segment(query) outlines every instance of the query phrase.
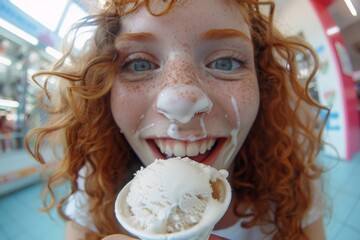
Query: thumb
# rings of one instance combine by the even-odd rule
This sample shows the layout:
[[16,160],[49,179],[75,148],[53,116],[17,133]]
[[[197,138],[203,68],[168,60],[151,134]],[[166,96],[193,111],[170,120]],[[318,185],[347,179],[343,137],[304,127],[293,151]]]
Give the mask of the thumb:
[[136,239],[125,235],[119,234],[113,234],[115,235],[111,235],[107,236],[101,240],[134,240]]
[[210,235],[209,240],[226,240],[228,239],[224,238],[211,234],[213,235]]

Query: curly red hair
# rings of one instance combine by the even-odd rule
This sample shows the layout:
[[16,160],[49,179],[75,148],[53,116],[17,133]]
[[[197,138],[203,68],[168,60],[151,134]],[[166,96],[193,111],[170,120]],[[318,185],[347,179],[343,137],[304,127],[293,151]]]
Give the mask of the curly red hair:
[[[250,132],[235,160],[235,167],[232,176],[232,186],[238,199],[250,199],[255,211],[242,227],[249,227],[266,222],[274,223],[273,239],[307,239],[300,224],[309,209],[312,201],[311,181],[319,177],[322,171],[314,162],[322,144],[323,122],[319,122],[319,110],[327,110],[310,97],[307,89],[309,83],[314,77],[318,64],[314,51],[302,41],[285,37],[277,31],[273,24],[274,4],[270,2],[261,2],[254,0],[238,0],[240,8],[250,28],[254,49],[260,93],[260,106],[258,115]],[[52,200],[46,210],[57,205],[60,215],[67,219],[63,210],[63,206],[69,196],[79,190],[77,183],[80,169],[87,165],[93,170],[85,179],[85,190],[89,197],[90,212],[101,237],[122,231],[115,218],[113,208],[116,195],[119,190],[129,179],[140,164],[134,154],[112,117],[109,102],[110,91],[117,73],[117,53],[114,47],[114,40],[121,26],[121,16],[135,10],[143,3],[156,16],[165,14],[172,9],[176,1],[164,1],[164,7],[153,10],[150,1],[113,0],[108,2],[102,12],[85,18],[80,22],[73,26],[73,40],[81,27],[96,27],[93,37],[89,40],[80,53],[73,50],[74,41],[70,41],[68,50],[51,70],[37,73],[33,77],[38,83],[40,77],[44,77],[43,92],[39,99],[39,106],[48,112],[51,120],[47,126],[31,130],[27,135],[26,144],[28,150],[40,163],[45,163],[40,149],[50,137],[57,140],[54,144],[63,146],[63,153],[59,167],[50,177],[47,190],[50,194]],[[71,189],[69,193],[58,201],[53,191],[54,186],[60,182],[70,181]],[[305,58],[311,73],[304,79],[299,73],[299,68],[296,58],[300,55]],[[58,83],[57,94],[49,85],[49,81]],[[260,8],[268,5],[268,14],[263,14]],[[34,138],[34,145],[29,144]],[[238,212],[238,216],[246,216]]]

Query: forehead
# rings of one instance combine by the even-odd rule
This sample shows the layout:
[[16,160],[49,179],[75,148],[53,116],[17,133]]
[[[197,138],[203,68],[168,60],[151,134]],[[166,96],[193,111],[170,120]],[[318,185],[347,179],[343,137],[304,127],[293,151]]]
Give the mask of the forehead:
[[163,28],[176,26],[178,31],[183,31],[185,32],[195,28],[208,28],[210,24],[215,29],[234,29],[239,30],[250,36],[249,28],[244,19],[243,12],[241,9],[241,5],[236,1],[228,0],[189,0],[177,2],[170,11],[160,16],[154,16],[149,13],[149,9],[159,12],[158,6],[165,7],[157,2],[165,2],[161,0],[156,1],[148,1],[150,2],[155,2],[146,9],[145,4],[140,4],[138,9],[133,12],[126,14],[122,19],[122,28],[121,32],[137,32],[142,31],[146,32],[150,25],[157,25],[158,28]]

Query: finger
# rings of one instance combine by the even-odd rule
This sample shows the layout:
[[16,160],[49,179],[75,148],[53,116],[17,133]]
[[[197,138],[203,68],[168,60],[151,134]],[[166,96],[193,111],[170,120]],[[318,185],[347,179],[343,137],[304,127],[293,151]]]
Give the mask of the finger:
[[209,240],[226,240],[228,239],[224,238],[214,235],[210,235]]
[[107,236],[101,240],[134,240],[134,238],[129,237],[125,235],[119,234],[113,234],[115,235],[111,235]]

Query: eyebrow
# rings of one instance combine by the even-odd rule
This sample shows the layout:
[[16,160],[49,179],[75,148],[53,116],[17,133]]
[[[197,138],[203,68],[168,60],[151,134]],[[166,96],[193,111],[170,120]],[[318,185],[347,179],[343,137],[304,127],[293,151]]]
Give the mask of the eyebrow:
[[210,30],[205,32],[201,35],[202,39],[207,40],[219,40],[229,38],[241,38],[252,44],[252,42],[251,38],[244,33],[235,29],[212,29]]
[[156,39],[156,37],[151,33],[143,32],[139,32],[137,33],[126,33],[122,34],[118,37],[117,37],[115,41],[115,45],[122,43],[120,42],[131,41],[155,41]]

